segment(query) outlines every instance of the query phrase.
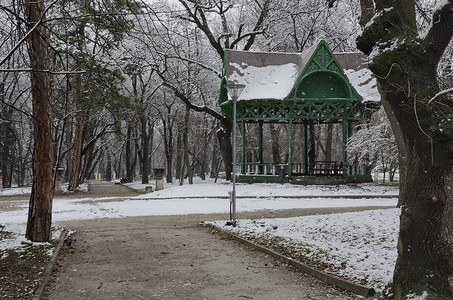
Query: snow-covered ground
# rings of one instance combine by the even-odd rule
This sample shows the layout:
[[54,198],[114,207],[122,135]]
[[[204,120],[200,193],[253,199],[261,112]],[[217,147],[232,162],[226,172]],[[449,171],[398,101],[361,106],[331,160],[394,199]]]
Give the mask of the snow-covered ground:
[[[327,261],[338,268],[340,274],[359,281],[366,277],[367,282],[379,290],[390,278],[396,258],[396,236],[398,228],[399,209],[385,209],[372,211],[280,219],[240,220],[239,225],[234,230],[241,234],[281,237],[289,246],[307,250],[321,260]],[[225,182],[215,183],[211,180],[205,181],[197,181],[194,185],[185,184],[181,187],[177,184],[166,185],[164,190],[126,199],[103,198],[53,199],[53,221],[57,226],[62,221],[100,218],[118,218],[132,216],[175,215],[224,213],[227,218],[229,213],[229,204],[228,193],[233,185]],[[330,186],[301,186],[286,184],[237,184],[237,212],[240,219],[240,213],[267,209],[271,210],[331,207],[396,206],[398,189],[394,186],[369,184]],[[0,213],[0,224],[6,227],[0,230],[12,232],[12,237],[0,243],[0,250],[19,247],[23,240],[27,215],[28,203],[0,198],[4,209]],[[135,182],[130,186],[139,190],[145,187]],[[217,226],[223,226],[226,221],[218,221]],[[0,197],[5,194],[0,190]],[[389,196],[383,199],[382,195]]]
[[31,190],[31,188],[29,187],[16,187],[14,188],[1,188],[0,191],[0,197],[5,196],[10,196],[21,195],[30,194]]
[[243,237],[261,241],[277,240],[279,244],[288,249],[294,255],[302,255],[314,264],[330,263],[327,272],[347,278],[355,282],[374,287],[378,291],[382,290],[387,282],[391,280],[397,256],[396,245],[398,230],[400,209],[395,208],[369,211],[287,218],[251,220],[239,220],[237,227],[226,226],[226,221],[207,222],[226,230],[231,231]]

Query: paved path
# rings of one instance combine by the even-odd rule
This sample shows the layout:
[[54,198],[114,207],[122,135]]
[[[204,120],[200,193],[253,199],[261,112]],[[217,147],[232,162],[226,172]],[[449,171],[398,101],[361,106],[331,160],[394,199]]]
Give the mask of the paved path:
[[75,231],[73,244],[64,250],[58,264],[61,265],[47,291],[46,299],[136,299],[356,299],[347,294],[303,274],[295,271],[258,252],[213,233],[209,229],[196,225],[203,220],[224,218],[224,215],[192,215],[188,216],[142,217],[96,220],[67,223]]
[[[132,217],[117,219],[102,219],[65,222],[66,226],[75,231],[71,246],[63,248],[57,266],[57,270],[46,291],[45,299],[250,299],[357,299],[357,296],[344,292],[287,267],[267,256],[221,236],[198,224],[203,221],[229,218],[226,214],[211,215]],[[339,212],[358,209],[316,209],[245,213],[241,213],[241,218],[284,217],[313,214]],[[105,183],[92,185],[92,193],[97,194],[103,189],[104,196],[115,195],[116,186]]]

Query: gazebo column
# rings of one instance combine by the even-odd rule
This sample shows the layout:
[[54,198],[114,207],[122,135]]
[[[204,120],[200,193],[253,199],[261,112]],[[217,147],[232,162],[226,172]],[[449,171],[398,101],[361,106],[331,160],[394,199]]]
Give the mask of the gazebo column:
[[289,132],[288,151],[288,176],[291,176],[292,174],[292,141],[293,137],[292,130],[293,120],[291,117],[289,120]]
[[241,174],[245,174],[246,172],[246,149],[245,147],[246,143],[246,137],[245,122],[243,118],[241,118]]
[[263,163],[264,165],[263,158],[263,121],[259,121],[259,159],[259,173],[262,174],[263,174],[263,170],[264,168]]
[[308,162],[309,164],[308,157],[308,124],[306,121],[304,124],[304,172],[307,176],[309,172],[309,167]]

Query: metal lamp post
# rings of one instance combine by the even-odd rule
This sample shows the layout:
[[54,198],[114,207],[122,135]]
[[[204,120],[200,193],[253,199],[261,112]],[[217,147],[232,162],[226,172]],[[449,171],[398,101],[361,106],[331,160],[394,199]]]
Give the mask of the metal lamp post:
[[[230,95],[233,101],[233,138],[232,142],[233,156],[232,158],[233,162],[232,177],[233,175],[233,187],[232,191],[230,195],[230,220],[235,221],[236,219],[236,186],[235,188],[236,182],[236,107],[237,101],[240,95],[245,87],[245,85],[241,84],[226,84],[225,87]],[[231,212],[232,209],[232,214]]]

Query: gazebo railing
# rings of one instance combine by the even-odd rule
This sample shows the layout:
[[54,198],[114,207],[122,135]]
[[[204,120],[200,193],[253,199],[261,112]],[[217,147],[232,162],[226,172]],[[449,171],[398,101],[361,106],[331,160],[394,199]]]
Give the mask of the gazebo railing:
[[[343,163],[336,161],[316,161],[313,166],[308,165],[307,169],[304,163],[292,163],[291,168],[291,175],[300,176],[343,176]],[[243,170],[241,164],[236,164],[236,170],[243,175],[260,175],[279,176],[281,168],[285,169],[285,174],[289,175],[288,164],[279,164],[267,163],[249,162],[251,163],[245,163]],[[348,165],[346,173],[348,175],[365,175],[366,171],[363,167]]]
[[316,175],[316,176],[320,175],[341,176],[343,173],[343,164],[336,161],[317,161],[312,165],[308,164],[307,168],[304,163],[292,163],[292,174],[297,176],[298,175]]
[[341,162],[339,163],[336,161],[316,161],[313,168],[313,174],[316,175],[342,175],[343,171],[343,165]]
[[[285,170],[285,174],[289,173],[288,172],[288,165],[286,164],[282,164],[262,163],[264,164],[258,163],[246,163],[244,167],[245,167],[245,170],[243,170],[242,174],[249,175],[267,175],[278,176],[280,171],[280,169],[284,168]],[[242,166],[238,165],[238,169],[242,168],[240,167]]]

